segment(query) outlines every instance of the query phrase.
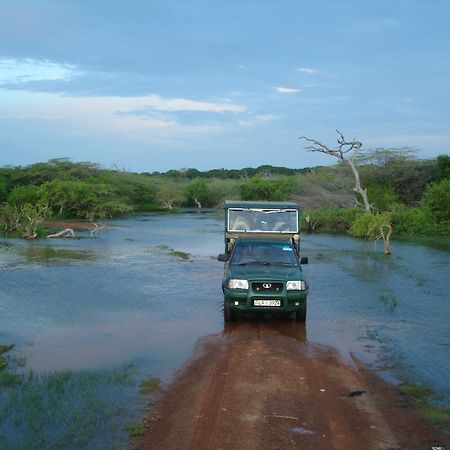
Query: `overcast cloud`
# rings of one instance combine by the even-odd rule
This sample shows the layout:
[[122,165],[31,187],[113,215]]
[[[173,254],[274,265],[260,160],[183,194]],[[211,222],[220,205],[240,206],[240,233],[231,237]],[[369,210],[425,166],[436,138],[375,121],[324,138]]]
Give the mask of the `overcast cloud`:
[[421,158],[450,152],[450,91],[450,1],[437,0],[429,4],[420,0],[318,1],[287,0],[282,2],[250,0],[236,2],[210,1],[123,1],[0,0],[0,165],[24,165],[57,157],[96,161],[107,167],[115,165],[138,172],[187,167],[205,169],[269,164],[296,167],[334,163],[324,156],[305,152],[297,136],[306,135],[333,145],[336,127],[349,137],[357,137],[367,147],[417,147]]

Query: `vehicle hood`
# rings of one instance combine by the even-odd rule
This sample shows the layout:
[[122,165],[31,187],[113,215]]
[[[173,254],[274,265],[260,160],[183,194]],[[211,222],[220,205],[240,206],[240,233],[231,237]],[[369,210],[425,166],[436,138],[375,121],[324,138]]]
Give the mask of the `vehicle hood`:
[[275,280],[279,281],[298,280],[303,280],[303,274],[300,266],[290,266],[271,264],[250,264],[241,266],[237,265],[229,265],[229,277],[237,279],[258,280]]

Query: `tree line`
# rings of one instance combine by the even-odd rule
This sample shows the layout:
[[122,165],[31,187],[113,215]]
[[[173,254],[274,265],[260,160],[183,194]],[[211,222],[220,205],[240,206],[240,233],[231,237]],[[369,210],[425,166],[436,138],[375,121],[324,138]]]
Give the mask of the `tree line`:
[[[183,207],[206,208],[219,208],[225,199],[260,200],[292,200],[302,204],[304,211],[303,217],[309,219],[309,226],[319,231],[349,231],[361,209],[354,207],[353,179],[348,167],[341,162],[333,166],[294,169],[266,165],[255,168],[233,169],[216,169],[202,172],[196,169],[171,170],[163,173],[155,172],[134,173],[115,169],[106,169],[92,162],[74,162],[65,158],[24,166],[0,166],[0,227],[3,231],[20,233],[27,237],[35,236],[41,222],[47,219],[82,219],[96,222],[111,217],[139,212],[160,211],[174,211]],[[359,172],[374,208],[381,213],[389,210],[396,233],[414,235],[448,235],[450,227],[450,157],[446,154],[430,160],[416,159],[410,150],[380,149],[360,156]]]

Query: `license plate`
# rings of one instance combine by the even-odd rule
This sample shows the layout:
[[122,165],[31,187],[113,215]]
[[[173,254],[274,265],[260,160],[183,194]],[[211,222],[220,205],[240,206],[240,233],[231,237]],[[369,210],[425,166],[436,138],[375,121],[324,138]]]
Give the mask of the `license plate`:
[[254,300],[254,306],[276,307],[280,307],[281,305],[281,300]]

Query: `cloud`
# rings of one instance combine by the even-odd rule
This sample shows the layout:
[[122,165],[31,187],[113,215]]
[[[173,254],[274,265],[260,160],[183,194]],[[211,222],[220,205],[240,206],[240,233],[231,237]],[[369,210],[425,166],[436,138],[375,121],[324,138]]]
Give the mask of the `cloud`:
[[282,118],[282,116],[274,114],[268,113],[269,114],[257,115],[251,118],[244,120],[240,120],[239,119],[238,124],[242,126],[252,126],[256,125],[260,123],[264,123],[273,121],[278,120]]
[[297,71],[301,73],[312,74],[318,73],[320,71],[317,69],[305,67],[302,67],[297,69]]
[[22,121],[22,120],[26,121],[31,120],[52,121],[58,121],[62,120],[62,116],[42,115],[26,114],[23,114],[19,115],[0,115],[0,120],[18,120]]
[[295,88],[291,88],[278,86],[274,88],[277,92],[282,93],[298,93],[303,91],[303,89]]
[[232,122],[230,116],[248,114],[245,107],[236,103],[199,101],[181,98],[164,98],[158,95],[136,97],[102,96],[66,96],[59,94],[3,90],[5,102],[0,120],[36,120],[59,121],[60,134],[68,136],[95,136],[103,134],[110,136],[126,137],[130,139],[148,143],[158,139],[169,141],[195,135],[205,135],[223,130]]
[[[172,112],[181,111],[192,111],[216,113],[230,112],[235,113],[241,113],[246,111],[246,107],[228,102],[205,102],[179,98],[175,98],[171,99],[163,98],[157,95],[149,95],[151,96],[136,97],[135,102],[142,105],[141,109],[136,109],[136,112],[142,114],[142,111],[146,109],[152,110]],[[132,110],[128,111],[120,111],[121,113],[126,112],[133,114]]]
[[76,67],[72,65],[55,63],[48,60],[28,59],[18,59],[10,58],[8,59],[0,59],[0,84],[19,84],[37,81],[47,81],[68,80],[74,76],[77,72]]

